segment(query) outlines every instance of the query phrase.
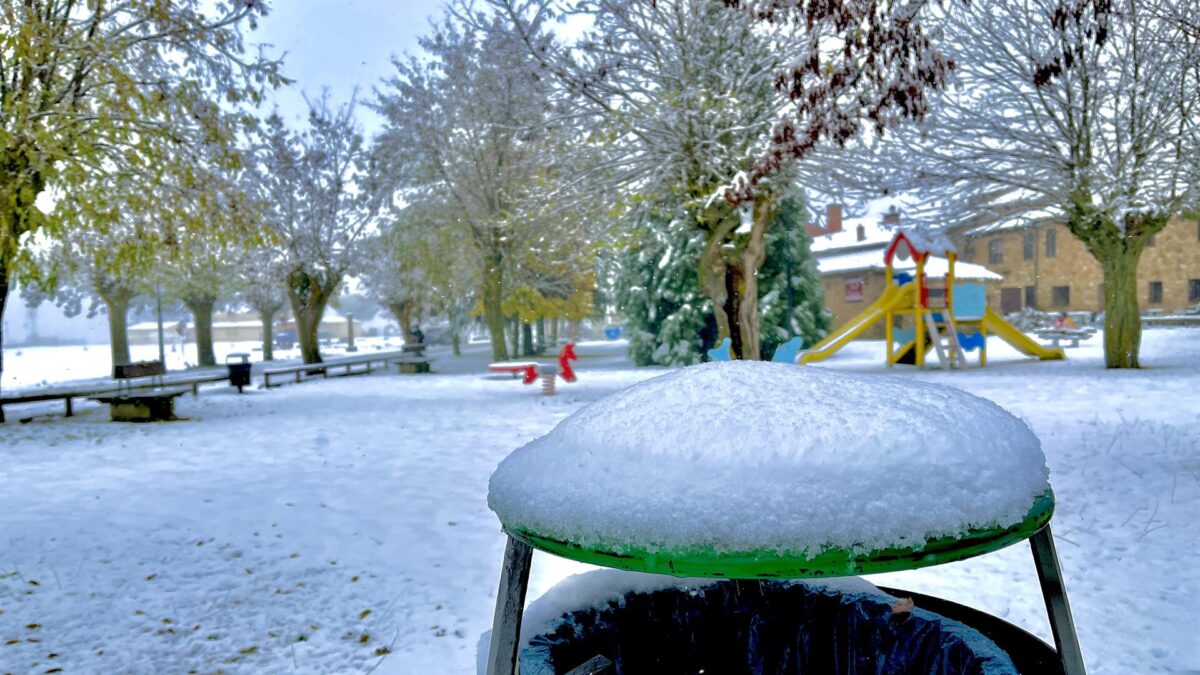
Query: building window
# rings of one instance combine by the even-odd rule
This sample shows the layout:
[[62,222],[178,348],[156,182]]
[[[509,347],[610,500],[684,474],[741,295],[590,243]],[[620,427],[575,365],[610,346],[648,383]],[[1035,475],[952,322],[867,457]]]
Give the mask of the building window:
[[1188,294],[1189,302],[1200,302],[1200,279],[1190,279],[1188,285]]
[[1037,289],[1033,286],[1026,286],[1024,289],[1024,304],[1026,308],[1037,308]]
[[1033,259],[1035,255],[1036,243],[1036,234],[1033,232],[1028,232],[1024,234],[1023,243],[1023,259],[1028,261]]
[[1056,257],[1056,231],[1053,227],[1046,230],[1046,251],[1045,256],[1048,258],[1052,258]]
[[845,300],[849,302],[858,302],[864,300],[864,281],[862,277],[849,277],[845,279]]
[[975,257],[975,247],[974,242],[970,240],[964,243],[963,258],[967,261],[973,261]]
[[1151,281],[1149,284],[1149,302],[1152,304],[1161,304],[1163,300],[1163,283],[1160,281]]
[[1056,286],[1052,288],[1052,304],[1057,307],[1068,306],[1070,303],[1070,286]]
[[1003,263],[1003,241],[998,238],[988,241],[988,257],[989,263]]

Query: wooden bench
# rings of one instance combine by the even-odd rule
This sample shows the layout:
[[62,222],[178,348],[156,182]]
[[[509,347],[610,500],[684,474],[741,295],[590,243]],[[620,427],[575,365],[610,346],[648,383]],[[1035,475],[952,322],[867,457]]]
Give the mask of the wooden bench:
[[[114,366],[113,378],[118,381],[118,391],[91,395],[90,399],[109,404],[112,421],[139,422],[168,421],[177,419],[173,408],[175,398],[191,390],[195,391],[198,384],[188,387],[184,386],[168,387],[163,384],[162,377],[167,371],[161,361],[145,361],[128,364],[121,364]],[[136,380],[149,380],[149,384],[135,384]]]
[[422,342],[418,343],[406,343],[400,348],[404,353],[419,357],[424,357],[427,344]]
[[1070,342],[1064,347],[1071,348],[1077,348],[1081,339],[1088,339],[1095,333],[1095,329],[1089,328],[1081,328],[1077,329],[1045,329],[1036,331],[1036,335],[1043,340],[1050,340],[1052,347],[1056,348],[1060,347],[1060,342],[1065,341]]
[[[140,385],[132,382],[96,381],[90,382],[31,389],[7,394],[0,396],[0,407],[4,406],[61,400],[64,405],[64,416],[71,417],[74,413],[74,399],[112,395],[117,393],[160,386],[158,381]],[[161,386],[185,386],[190,388],[193,394],[197,396],[200,384],[220,382],[228,380],[228,374],[212,371],[203,371],[195,374],[178,376],[167,376],[161,379]]]
[[[370,374],[377,366],[381,366],[386,370],[389,363],[404,358],[404,354],[396,352],[380,352],[372,354],[361,354],[356,356],[333,359],[319,363],[307,364],[298,364],[268,368],[262,370],[263,382],[262,387],[280,386],[278,380],[281,376],[289,376],[296,384],[312,377],[347,376],[357,374]],[[271,383],[273,378],[277,379],[275,383]]]
[[431,372],[431,361],[426,358],[422,358],[418,356],[406,356],[390,360],[389,363],[396,366],[399,373],[408,374],[422,374]]

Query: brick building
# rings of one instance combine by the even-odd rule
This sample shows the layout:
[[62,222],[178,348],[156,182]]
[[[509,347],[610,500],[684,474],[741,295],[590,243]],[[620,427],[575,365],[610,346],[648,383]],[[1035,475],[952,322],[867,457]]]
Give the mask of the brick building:
[[[1000,225],[961,229],[950,234],[960,253],[960,260],[982,264],[1003,276],[1003,282],[995,288],[989,288],[988,304],[1006,313],[1029,307],[1052,311],[1076,311],[1097,312],[1103,309],[1103,280],[1101,266],[1064,225],[1050,221],[1042,221],[1024,226]],[[1171,221],[1147,246],[1139,260],[1139,300],[1142,311],[1161,310],[1167,314],[1200,304],[1200,222],[1180,219]]]

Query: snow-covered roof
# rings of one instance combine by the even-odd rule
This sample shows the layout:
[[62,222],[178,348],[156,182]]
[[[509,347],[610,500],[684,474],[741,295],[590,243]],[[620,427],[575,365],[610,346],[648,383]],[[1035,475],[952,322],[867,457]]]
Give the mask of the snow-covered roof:
[[[891,377],[756,361],[732,361],[688,367],[629,387],[578,410],[546,435],[518,449],[502,461],[491,478],[488,502],[506,529],[599,550],[669,556],[686,552],[811,556],[832,548],[867,552],[890,547],[917,547],[931,537],[959,535],[973,528],[1008,527],[1021,522],[1048,488],[1048,472],[1039,441],[1026,424],[992,402],[946,386]],[[927,434],[931,415],[953,409],[954,422]]]
[[[885,271],[886,267],[881,250],[874,250],[853,252],[816,259],[819,274],[826,275],[857,271]],[[955,265],[955,279],[989,281],[1002,281],[1003,276],[981,265],[958,261]],[[926,275],[935,278],[944,278],[948,272],[948,262],[946,258],[933,256],[928,259],[925,266]],[[916,264],[911,258],[907,260],[895,260],[893,267],[896,271],[915,272]]]
[[1023,229],[1061,222],[1061,217],[1048,210],[1035,210],[989,222],[983,225],[967,226],[964,230],[965,236],[977,236],[1007,231]]
[[[852,248],[872,246],[883,246],[890,242],[895,232],[894,230],[886,227],[875,218],[859,218],[845,221],[842,231],[831,234],[818,235],[813,238],[811,249],[816,254],[846,248]],[[859,240],[857,230],[858,225],[864,226],[864,239]]]
[[957,249],[951,240],[942,231],[925,228],[905,228],[899,231],[909,242],[921,252],[935,254],[957,253]]
[[[157,321],[150,321],[146,322],[140,322],[128,326],[126,330],[133,331],[157,330],[158,326]],[[163,323],[164,329],[173,329],[183,324],[185,322],[165,320]]]

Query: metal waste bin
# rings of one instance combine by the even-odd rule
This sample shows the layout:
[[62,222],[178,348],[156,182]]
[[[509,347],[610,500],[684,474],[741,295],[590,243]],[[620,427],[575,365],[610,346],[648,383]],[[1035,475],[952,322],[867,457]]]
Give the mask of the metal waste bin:
[[230,353],[226,359],[226,363],[229,373],[229,379],[230,385],[238,388],[239,393],[242,393],[244,387],[250,385],[251,381],[251,369],[252,365],[249,360],[250,356],[248,353]]
[[[896,609],[897,597],[914,597],[909,592],[875,593],[843,592],[818,585],[776,580],[754,581],[726,580],[701,589],[672,589],[631,593],[605,606],[567,613],[545,631],[532,637],[520,656],[521,675],[551,675],[568,672],[584,663],[609,665],[591,672],[666,675],[706,673],[824,673],[830,675],[878,675],[886,673],[941,673],[945,675],[1022,675],[1062,673],[1056,654],[1048,645],[1010,624],[962,606],[916,594],[914,608]],[[939,614],[922,606],[936,603]]]

